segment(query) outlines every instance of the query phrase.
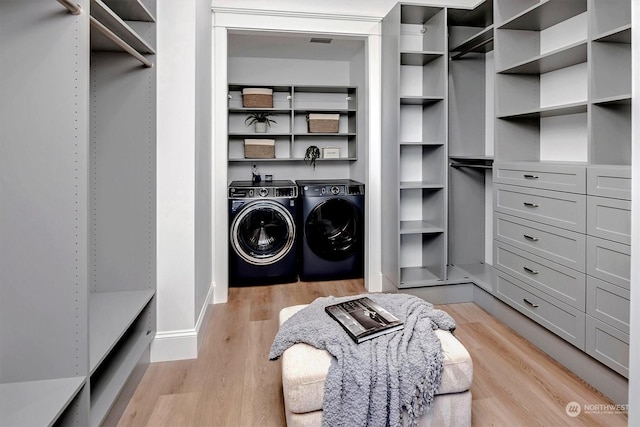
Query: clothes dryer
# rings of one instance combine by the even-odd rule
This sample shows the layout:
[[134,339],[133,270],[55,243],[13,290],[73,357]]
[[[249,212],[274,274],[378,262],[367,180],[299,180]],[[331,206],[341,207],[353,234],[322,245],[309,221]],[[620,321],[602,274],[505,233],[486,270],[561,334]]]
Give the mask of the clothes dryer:
[[233,181],[228,188],[230,229],[229,236],[229,286],[245,286],[293,282],[297,281],[297,226],[296,222],[298,214],[297,187],[293,181],[280,180],[267,183],[255,184],[251,181]]
[[299,226],[301,238],[300,246],[299,273],[300,279],[305,281],[334,280],[363,277],[364,266],[364,247],[365,187],[362,183],[351,180],[298,180],[297,183],[300,196],[301,210]]

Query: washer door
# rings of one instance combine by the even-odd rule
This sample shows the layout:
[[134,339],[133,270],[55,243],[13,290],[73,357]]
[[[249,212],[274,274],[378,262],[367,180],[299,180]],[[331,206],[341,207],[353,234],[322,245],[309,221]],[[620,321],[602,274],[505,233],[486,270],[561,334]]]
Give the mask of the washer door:
[[337,198],[325,201],[316,206],[310,213],[306,219],[305,226],[306,242],[311,251],[319,257],[331,261],[342,261],[354,255],[362,246],[362,215],[359,209],[352,203],[344,199]]
[[287,255],[293,246],[295,239],[295,226],[294,219],[289,211],[277,202],[266,200],[259,200],[246,205],[232,221],[230,233],[231,245],[237,255],[245,261],[254,265],[270,265],[280,260]]

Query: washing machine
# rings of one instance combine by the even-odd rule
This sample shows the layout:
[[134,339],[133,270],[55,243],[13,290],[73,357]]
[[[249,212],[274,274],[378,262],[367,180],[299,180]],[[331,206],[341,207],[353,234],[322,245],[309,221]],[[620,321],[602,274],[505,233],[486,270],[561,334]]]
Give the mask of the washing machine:
[[251,181],[233,181],[228,187],[229,210],[230,214],[229,221],[229,286],[247,286],[293,282],[297,281],[297,256],[298,252],[297,239],[298,196],[297,187],[293,181],[279,180],[255,184]]
[[300,217],[299,228],[301,237],[299,277],[304,281],[336,280],[362,277],[364,268],[364,247],[365,189],[364,184],[351,180],[298,180],[297,184],[300,197]]

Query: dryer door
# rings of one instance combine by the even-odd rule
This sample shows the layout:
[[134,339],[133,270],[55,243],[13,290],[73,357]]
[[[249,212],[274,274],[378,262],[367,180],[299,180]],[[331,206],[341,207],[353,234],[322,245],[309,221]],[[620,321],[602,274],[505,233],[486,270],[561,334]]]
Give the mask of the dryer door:
[[295,224],[293,216],[279,203],[268,200],[259,200],[250,203],[243,207],[239,213],[233,219],[230,232],[231,245],[237,255],[247,262],[256,265],[267,265],[275,263],[287,255],[295,243]]
[[361,211],[352,203],[344,199],[337,198],[327,200],[317,205],[309,214],[306,219],[305,225],[306,245],[320,258],[331,261],[342,261],[352,256],[358,251],[362,249],[363,241],[363,220]]

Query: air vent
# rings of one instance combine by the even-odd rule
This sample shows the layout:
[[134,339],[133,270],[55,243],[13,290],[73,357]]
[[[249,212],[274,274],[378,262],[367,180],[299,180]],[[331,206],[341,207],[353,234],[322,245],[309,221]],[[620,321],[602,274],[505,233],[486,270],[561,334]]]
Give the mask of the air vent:
[[315,37],[310,39],[310,43],[311,43],[330,44],[333,40],[334,39],[328,38],[319,38]]

